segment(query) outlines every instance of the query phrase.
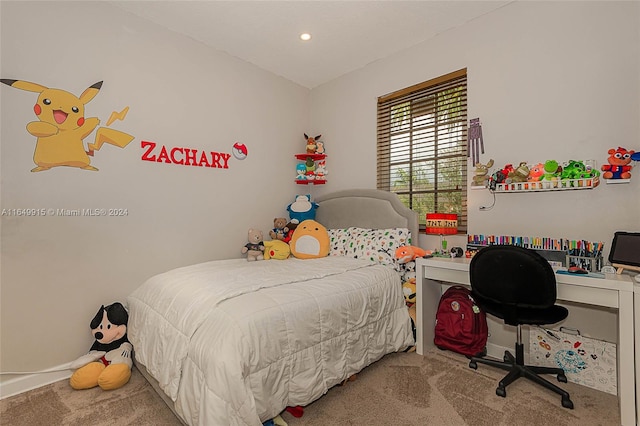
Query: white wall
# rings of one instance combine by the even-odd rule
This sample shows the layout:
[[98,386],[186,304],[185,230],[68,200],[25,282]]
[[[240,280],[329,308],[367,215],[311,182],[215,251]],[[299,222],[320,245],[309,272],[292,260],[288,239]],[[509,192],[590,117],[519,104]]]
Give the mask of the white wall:
[[[66,90],[77,95],[94,82],[105,81],[100,92],[86,107],[86,117],[99,117],[104,127],[111,112],[130,106],[126,119],[109,126],[136,136],[124,150],[107,144],[93,156],[92,164],[99,169],[96,173],[63,166],[32,174],[35,138],[25,131],[27,123],[36,119],[32,109],[38,95],[1,84],[1,209],[35,208],[126,208],[127,217],[2,217],[1,322],[1,371],[32,371],[63,364],[85,353],[93,343],[88,324],[101,305],[121,300],[151,275],[182,265],[214,259],[239,257],[250,227],[255,226],[267,233],[275,216],[282,216],[296,192],[294,152],[302,146],[308,126],[309,90],[263,70],[133,16],[102,2],[1,2],[1,78],[20,79]],[[249,155],[243,162],[230,158],[228,170],[142,162],[141,139],[166,145],[229,153],[236,140],[248,145]]]
[[[0,370],[36,370],[65,363],[85,352],[91,343],[88,324],[100,304],[123,299],[148,276],[172,267],[212,259],[238,256],[249,226],[270,230],[272,217],[286,214],[285,207],[300,189],[291,184],[295,174],[292,154],[300,150],[302,132],[322,134],[328,151],[329,184],[309,189],[312,194],[349,188],[375,188],[376,97],[466,66],[469,72],[469,117],[481,117],[487,149],[483,159],[493,158],[497,163],[592,158],[602,164],[608,148],[620,145],[640,150],[639,5],[635,2],[516,2],[386,60],[381,60],[311,91],[306,89],[99,2],[4,2],[0,2],[0,78],[29,80],[79,94],[89,85],[104,79],[102,91],[87,106],[87,115],[100,117],[104,123],[111,112],[130,105],[128,118],[111,126],[136,136],[125,150],[106,145],[92,160],[99,172],[62,168],[31,174],[34,138],[25,131],[37,95],[0,84],[1,208],[128,208],[129,215],[117,218],[57,217],[33,218],[2,217],[0,309]],[[499,196],[495,209],[482,213],[477,208],[492,201],[487,191],[469,192],[470,233],[525,233],[609,241],[615,229],[639,230],[638,171],[629,185],[605,185],[587,191]],[[235,140],[247,144],[251,153],[245,161],[231,160],[228,171],[141,162],[140,139],[171,145],[227,152]],[[436,247],[436,239],[420,236],[421,246]],[[449,238],[449,245],[464,245],[465,237]]]
[[[594,159],[601,165],[606,161],[608,149],[620,146],[640,151],[640,87],[640,4],[636,2],[515,2],[391,57],[378,61],[311,91],[311,125],[333,142],[330,153],[332,188],[354,186],[376,188],[376,97],[467,67],[469,118],[480,117],[486,149],[481,161],[493,158],[497,166],[524,161],[535,163],[547,160]],[[469,233],[504,235],[528,235],[603,241],[607,250],[615,230],[640,231],[640,169],[639,165],[630,184],[602,185],[592,190],[497,195],[495,207],[484,212],[478,207],[492,204],[492,197],[486,189],[468,192]],[[579,323],[585,318],[593,335],[615,336],[615,316],[605,312],[594,321],[574,308],[571,316]],[[422,235],[419,244],[427,248],[436,248],[440,239]],[[466,235],[448,239],[450,245],[466,245]],[[469,161],[469,179],[474,170]]]

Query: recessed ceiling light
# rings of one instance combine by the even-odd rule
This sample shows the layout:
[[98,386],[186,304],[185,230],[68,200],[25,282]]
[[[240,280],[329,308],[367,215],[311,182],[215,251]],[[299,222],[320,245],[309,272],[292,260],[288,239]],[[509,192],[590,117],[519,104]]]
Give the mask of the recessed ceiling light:
[[307,41],[311,39],[311,35],[308,33],[304,33],[300,35],[300,39],[304,41]]

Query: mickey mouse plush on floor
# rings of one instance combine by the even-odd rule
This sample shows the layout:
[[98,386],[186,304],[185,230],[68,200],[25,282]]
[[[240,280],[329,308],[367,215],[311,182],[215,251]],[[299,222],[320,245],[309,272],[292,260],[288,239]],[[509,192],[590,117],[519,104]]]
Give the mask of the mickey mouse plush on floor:
[[70,378],[70,386],[75,390],[87,389],[99,386],[104,390],[111,390],[119,388],[126,384],[131,376],[132,360],[132,352],[133,348],[127,337],[127,331],[128,313],[119,301],[107,306],[103,305],[89,324],[96,341],[91,345],[90,352],[71,363],[70,369],[77,369]]

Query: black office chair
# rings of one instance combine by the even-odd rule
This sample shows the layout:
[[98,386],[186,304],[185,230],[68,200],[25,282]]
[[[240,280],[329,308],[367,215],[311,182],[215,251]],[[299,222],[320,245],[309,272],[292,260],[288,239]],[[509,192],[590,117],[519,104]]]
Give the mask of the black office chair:
[[568,317],[568,310],[564,307],[556,305],[556,285],[555,274],[549,263],[535,251],[516,246],[496,245],[483,248],[475,254],[470,263],[470,279],[472,295],[477,305],[487,313],[503,320],[505,324],[517,327],[517,341],[515,345],[515,357],[506,350],[502,362],[481,357],[471,357],[469,367],[477,370],[477,362],[510,371],[499,383],[495,394],[506,398],[506,387],[520,377],[525,377],[561,395],[563,408],[574,409],[569,393],[538,375],[543,374],[557,374],[557,380],[566,383],[567,379],[563,370],[559,368],[524,365],[524,355],[521,326],[554,324]]

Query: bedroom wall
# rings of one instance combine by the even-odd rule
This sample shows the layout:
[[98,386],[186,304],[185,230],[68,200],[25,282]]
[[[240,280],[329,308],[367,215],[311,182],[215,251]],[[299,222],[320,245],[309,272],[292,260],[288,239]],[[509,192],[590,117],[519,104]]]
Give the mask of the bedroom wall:
[[[331,142],[331,186],[320,190],[354,187],[376,188],[376,101],[378,97],[461,68],[467,68],[469,118],[481,117],[485,146],[484,162],[493,157],[497,166],[522,161],[538,162],[548,160],[595,159],[600,166],[606,161],[608,149],[620,146],[640,151],[640,4],[636,2],[515,2],[391,57],[376,62],[312,90],[311,97],[311,126]],[[511,235],[532,235],[605,241],[605,258],[615,230],[640,231],[640,166],[637,162],[631,183],[614,185],[603,183],[596,189],[547,193],[497,195],[494,209],[480,212],[479,207],[492,205],[492,195],[486,190],[468,191],[469,233]],[[572,317],[583,331],[615,340],[615,316],[608,311],[597,315],[577,308],[572,310]],[[426,248],[437,248],[438,238],[421,235],[419,244]],[[466,235],[449,239],[450,244],[466,245]],[[475,170],[469,162],[469,180]],[[511,346],[510,337],[503,342]]]
[[[36,119],[33,110],[38,94],[0,84],[1,110],[1,209],[55,209],[42,217],[3,215],[1,233],[1,371],[34,371],[64,364],[87,352],[93,341],[88,326],[100,305],[122,300],[149,276],[182,265],[215,259],[240,257],[250,226],[269,231],[274,217],[284,214],[296,191],[294,154],[303,143],[302,135],[308,128],[309,90],[235,58],[133,16],[104,2],[2,2],[1,6],[1,78],[27,80],[80,95],[90,85],[103,80],[99,94],[86,105],[86,117],[99,117],[105,127],[111,113],[129,107],[126,117],[108,126],[135,137],[124,149],[106,143],[91,160],[99,172],[61,166],[33,173],[35,137],[26,132],[26,124]],[[250,152],[245,160],[229,159],[226,167],[199,167],[143,161],[142,141],[149,141],[162,145],[231,154],[234,142],[244,143]],[[57,210],[126,208],[125,216],[65,216]],[[2,376],[2,382],[14,377]]]

